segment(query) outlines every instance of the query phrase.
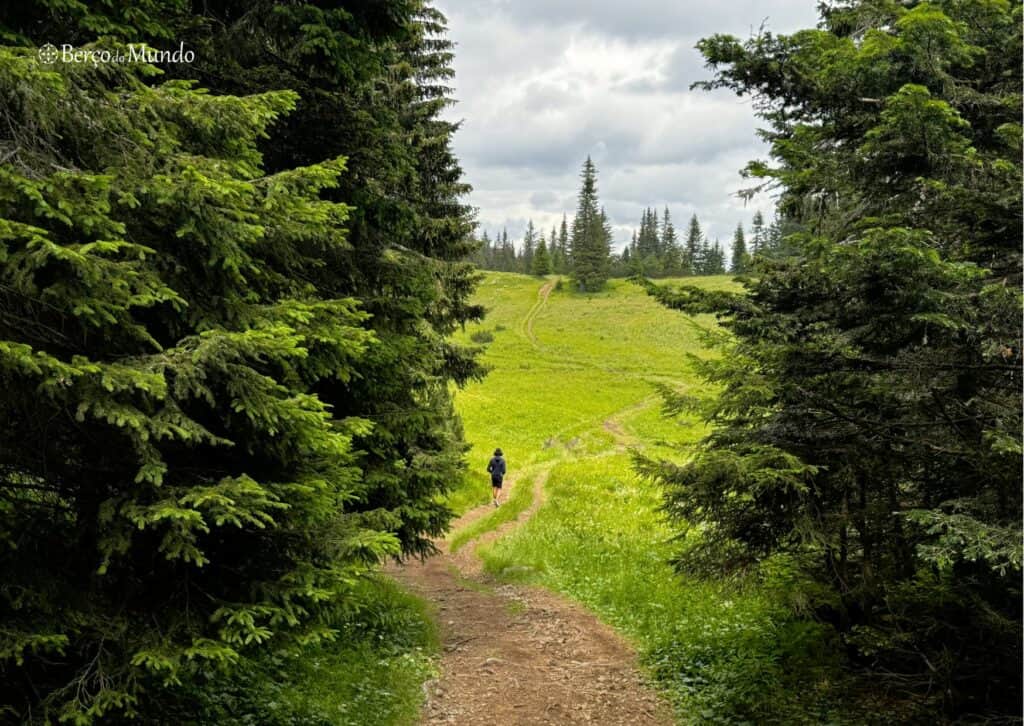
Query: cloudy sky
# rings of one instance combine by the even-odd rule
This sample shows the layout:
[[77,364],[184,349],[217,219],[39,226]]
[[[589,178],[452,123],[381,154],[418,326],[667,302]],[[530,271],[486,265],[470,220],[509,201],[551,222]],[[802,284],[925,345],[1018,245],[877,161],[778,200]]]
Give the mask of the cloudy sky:
[[448,16],[450,38],[456,42],[455,85],[458,103],[449,115],[464,122],[455,139],[455,148],[474,191],[471,198],[481,224],[492,236],[504,226],[517,241],[529,218],[545,233],[567,212],[571,221],[581,164],[589,153],[598,167],[598,193],[615,229],[617,249],[627,242],[645,206],[669,207],[677,230],[683,231],[691,214],[696,213],[710,238],[720,237],[725,247],[738,221],[747,225],[757,207],[769,214],[772,202],[763,197],[745,205],[734,193],[746,185],[738,173],[748,160],[765,156],[765,146],[754,136],[757,123],[748,101],[726,92],[689,91],[691,82],[710,77],[694,44],[702,37],[719,31],[746,38],[763,23],[771,32],[784,33],[816,24],[815,0],[629,0],[436,0],[436,6]]

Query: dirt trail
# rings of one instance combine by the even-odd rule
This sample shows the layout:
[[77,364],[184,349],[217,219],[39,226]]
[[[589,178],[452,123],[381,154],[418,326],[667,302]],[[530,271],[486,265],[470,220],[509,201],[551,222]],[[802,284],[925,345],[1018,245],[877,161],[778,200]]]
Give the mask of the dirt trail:
[[612,435],[615,442],[616,450],[620,452],[625,451],[639,443],[639,439],[634,435],[626,431],[622,421],[632,413],[648,407],[658,400],[658,396],[651,395],[618,411],[603,422],[603,428]]
[[539,348],[539,344],[534,334],[533,329],[534,322],[537,316],[546,304],[551,293],[555,286],[556,281],[552,280],[545,283],[538,291],[538,300],[527,314],[522,323],[525,335],[535,348]]
[[[412,562],[390,571],[398,580],[436,605],[443,648],[439,677],[425,684],[426,699],[421,723],[494,726],[575,723],[661,725],[672,724],[670,709],[642,680],[633,650],[610,628],[582,608],[542,589],[500,583],[483,572],[474,550],[526,521],[540,507],[550,466],[533,473],[533,504],[516,519],[450,555],[446,542],[437,542],[442,553],[423,562]],[[454,531],[486,515],[492,508],[484,505],[469,512],[454,525]],[[510,480],[510,486],[522,485]]]
[[[476,549],[526,522],[543,504],[545,483],[551,468],[551,464],[526,468],[507,480],[506,490],[530,484],[533,493],[531,505],[514,520],[507,522],[451,553],[447,540],[436,542],[441,553],[423,562],[415,561],[388,569],[391,575],[435,605],[443,648],[438,677],[424,685],[426,698],[421,724],[456,724],[460,726],[490,726],[593,723],[611,726],[621,725],[656,726],[672,724],[671,709],[643,681],[633,649],[616,633],[583,608],[543,589],[503,583],[483,571]],[[520,332],[536,347],[540,347],[533,331],[533,322],[545,305],[556,283],[550,280],[540,287],[537,300],[519,324]],[[474,508],[453,524],[451,531],[456,532],[494,511],[490,505]]]

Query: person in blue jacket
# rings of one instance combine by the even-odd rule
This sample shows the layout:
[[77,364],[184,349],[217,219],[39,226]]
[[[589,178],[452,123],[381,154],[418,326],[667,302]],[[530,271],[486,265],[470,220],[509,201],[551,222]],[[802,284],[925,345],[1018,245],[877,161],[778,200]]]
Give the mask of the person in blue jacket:
[[502,450],[498,447],[488,464],[487,469],[491,476],[493,503],[495,507],[499,507],[499,500],[502,488],[504,476],[506,472],[506,464]]

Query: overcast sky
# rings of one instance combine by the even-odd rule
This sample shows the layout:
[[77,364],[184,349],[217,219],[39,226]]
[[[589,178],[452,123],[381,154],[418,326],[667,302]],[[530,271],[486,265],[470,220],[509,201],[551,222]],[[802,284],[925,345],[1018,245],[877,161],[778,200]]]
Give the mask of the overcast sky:
[[436,0],[437,7],[448,16],[450,38],[456,42],[456,104],[449,116],[464,121],[453,142],[473,191],[470,202],[477,208],[480,225],[492,235],[505,226],[516,241],[530,218],[547,234],[565,211],[571,222],[581,164],[589,153],[598,167],[598,193],[614,227],[616,249],[627,243],[645,206],[669,207],[678,232],[683,233],[691,214],[696,213],[710,238],[719,237],[726,248],[738,221],[746,225],[758,207],[770,217],[771,201],[763,197],[745,205],[734,193],[747,184],[738,173],[749,159],[766,157],[764,145],[754,136],[757,123],[748,100],[723,92],[689,91],[690,83],[710,77],[694,44],[701,38],[719,31],[746,38],[762,23],[776,34],[816,25],[816,0],[632,0],[624,3],[601,0]]

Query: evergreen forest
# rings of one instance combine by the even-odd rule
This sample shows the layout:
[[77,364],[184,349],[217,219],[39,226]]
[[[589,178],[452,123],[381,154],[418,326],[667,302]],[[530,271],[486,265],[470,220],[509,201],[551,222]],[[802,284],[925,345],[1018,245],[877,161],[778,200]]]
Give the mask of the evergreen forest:
[[[825,0],[815,26],[779,34],[755,23],[748,37],[709,33],[693,49],[704,69],[685,92],[749,104],[765,154],[736,172],[738,194],[748,205],[621,204],[621,161],[603,142],[572,148],[559,203],[508,233],[510,214],[474,205],[474,190],[493,181],[460,159],[459,53],[454,20],[467,18],[465,6],[440,0],[34,0],[0,7],[0,724],[380,724],[449,723],[768,724],[1021,723],[1022,675],[1022,3],[1018,0]],[[577,6],[581,29],[609,8]],[[504,481],[487,473],[499,450],[509,466]],[[688,134],[688,106],[670,133]]]

